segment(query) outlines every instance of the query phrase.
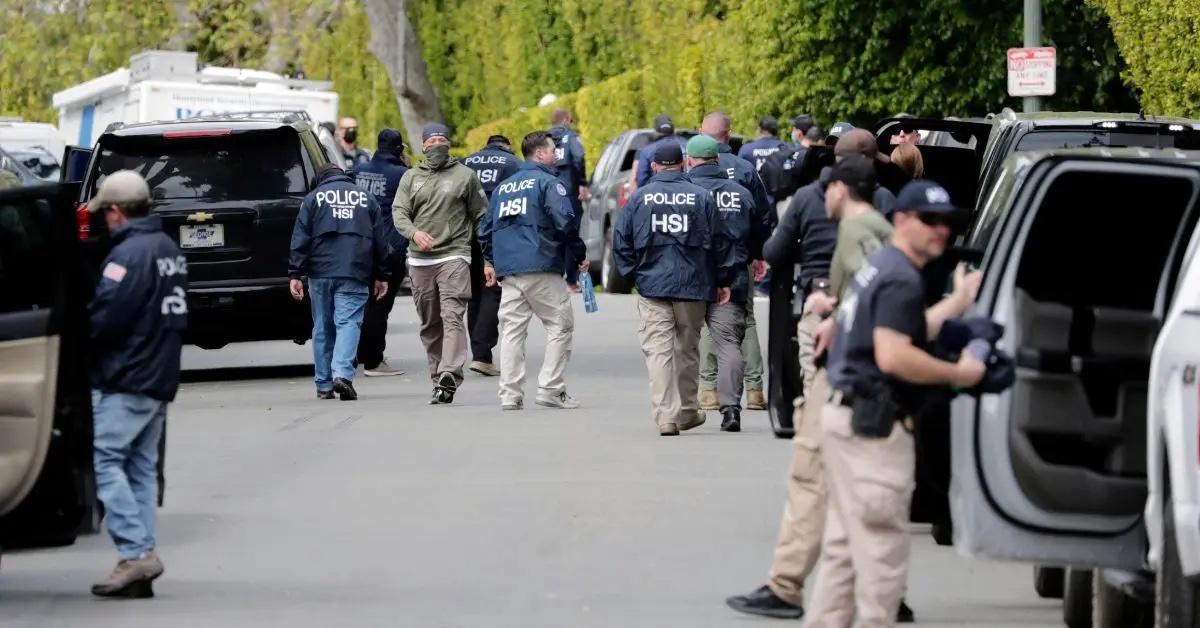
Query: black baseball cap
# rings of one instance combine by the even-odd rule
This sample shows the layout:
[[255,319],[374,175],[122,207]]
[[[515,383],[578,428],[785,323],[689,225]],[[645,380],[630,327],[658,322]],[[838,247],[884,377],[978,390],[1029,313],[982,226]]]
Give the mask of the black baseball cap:
[[792,119],[791,122],[792,126],[803,134],[806,134],[811,128],[815,126],[815,122],[809,114],[799,114]]
[[956,217],[964,214],[963,210],[954,205],[949,194],[941,185],[929,180],[916,180],[905,185],[898,195],[895,207],[897,211],[947,215]]
[[664,135],[672,135],[675,131],[675,127],[672,118],[666,114],[661,114],[656,116],[653,123],[654,129],[657,132]]
[[682,150],[677,142],[663,142],[655,149],[653,157],[654,163],[666,166],[672,166],[682,164],[683,156]]
[[488,144],[494,144],[498,143],[506,145],[511,147],[511,142],[506,136],[497,134],[497,135],[490,135],[486,142]]
[[842,121],[844,122],[837,122],[830,130],[826,138],[826,143],[831,145],[835,144],[842,135],[856,128],[852,123]]

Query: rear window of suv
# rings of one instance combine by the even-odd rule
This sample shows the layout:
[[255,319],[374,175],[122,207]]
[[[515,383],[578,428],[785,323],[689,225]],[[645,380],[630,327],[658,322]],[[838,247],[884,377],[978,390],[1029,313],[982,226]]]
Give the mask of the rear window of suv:
[[92,194],[106,176],[122,169],[134,170],[146,178],[154,199],[257,199],[306,194],[307,188],[298,135],[289,128],[203,137],[162,135],[112,136],[102,140],[96,175],[91,182]]
[[1129,147],[1138,148],[1173,148],[1189,150],[1200,148],[1200,132],[1191,130],[1179,131],[1170,131],[1165,128],[1142,127],[1110,130],[1091,128],[1034,130],[1022,136],[1015,150],[1020,151],[1102,147],[1117,148]]

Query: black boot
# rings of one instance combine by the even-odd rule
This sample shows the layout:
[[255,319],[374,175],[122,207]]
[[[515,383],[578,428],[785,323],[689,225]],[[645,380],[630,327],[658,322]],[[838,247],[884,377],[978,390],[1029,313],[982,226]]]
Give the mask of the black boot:
[[357,393],[353,385],[349,380],[342,378],[335,378],[333,382],[333,391],[337,393],[342,401],[349,401],[357,399]]
[[722,410],[723,418],[720,430],[728,432],[740,432],[740,409],[735,406],[731,406]]
[[897,623],[915,623],[915,619],[913,611],[902,598],[897,615]]
[[729,607],[740,612],[768,617],[784,619],[798,619],[804,616],[803,607],[792,605],[777,596],[765,585],[749,594],[727,598],[726,602]]

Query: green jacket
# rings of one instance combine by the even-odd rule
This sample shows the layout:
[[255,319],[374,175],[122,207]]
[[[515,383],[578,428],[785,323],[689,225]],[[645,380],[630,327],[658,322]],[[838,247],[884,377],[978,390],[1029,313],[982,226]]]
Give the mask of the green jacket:
[[841,220],[838,225],[837,241],[830,268],[830,282],[833,295],[841,300],[852,278],[864,264],[867,257],[884,246],[890,239],[892,232],[892,226],[883,215],[874,210],[862,215]]
[[[406,172],[399,182],[392,208],[393,220],[398,231],[409,241],[408,256],[415,258],[435,259],[459,255],[470,259],[472,238],[486,209],[487,203],[486,195],[475,172],[452,157],[442,168],[435,170],[427,160]],[[434,242],[430,251],[422,251],[412,240],[417,231],[423,231],[430,235]]]

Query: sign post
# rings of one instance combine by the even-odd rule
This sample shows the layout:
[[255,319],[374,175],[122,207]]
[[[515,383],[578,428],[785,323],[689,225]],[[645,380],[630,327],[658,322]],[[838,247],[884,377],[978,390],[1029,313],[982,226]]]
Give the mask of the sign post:
[[[1023,0],[1023,44],[1025,48],[1037,48],[1042,46],[1042,13],[1041,0]],[[1041,105],[1039,95],[1025,95],[1023,108],[1025,112],[1035,112],[1040,111]],[[1010,79],[1010,95],[1014,95],[1011,87],[1012,79]],[[1011,50],[1010,52],[1010,67],[1011,65]],[[1012,72],[1010,68],[1010,77]]]
[[1052,47],[1039,47],[1037,48],[1012,48],[1007,51],[1007,64],[1008,92],[1011,97],[1025,97],[1025,112],[1038,111],[1040,107],[1040,96],[1054,95],[1056,88],[1056,49]]

